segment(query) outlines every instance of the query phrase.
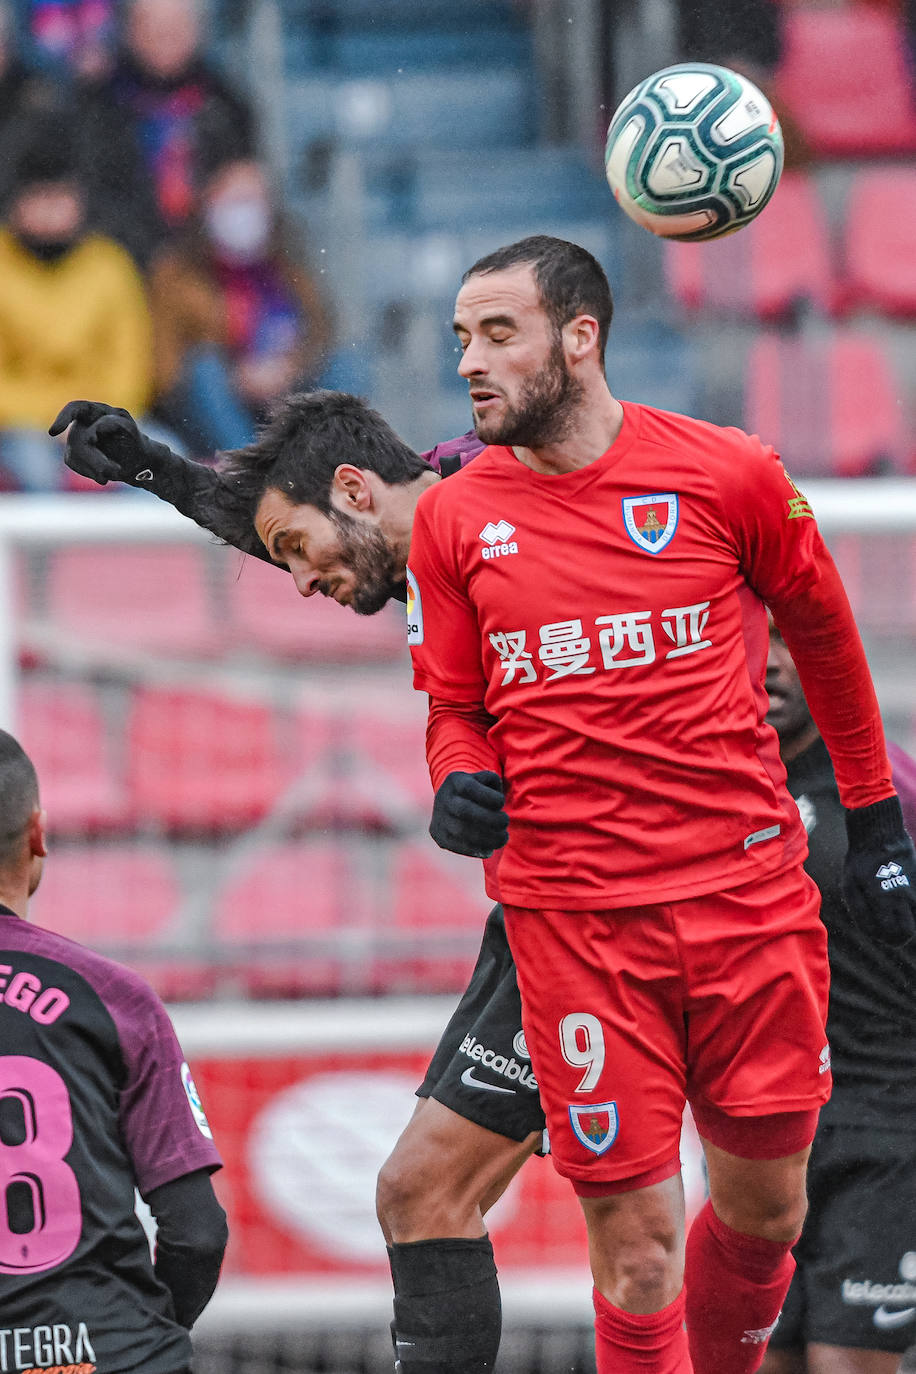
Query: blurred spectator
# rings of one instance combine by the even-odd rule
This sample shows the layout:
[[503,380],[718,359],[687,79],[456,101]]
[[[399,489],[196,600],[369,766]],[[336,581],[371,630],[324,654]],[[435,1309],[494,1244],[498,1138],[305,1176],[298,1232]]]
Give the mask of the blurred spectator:
[[152,183],[160,220],[160,233],[173,231],[185,223],[194,201],[196,187],[225,156],[246,157],[254,154],[255,136],[253,114],[247,100],[230,86],[203,56],[200,0],[126,0],[121,48],[110,76],[96,85],[93,94],[99,112],[115,109],[131,130]]
[[65,477],[57,443],[47,436],[47,427],[63,403],[73,395],[105,395],[123,407],[145,409],[150,395],[152,375],[150,319],[142,281],[127,252],[112,240],[87,230],[85,188],[76,169],[73,145],[60,127],[40,125],[17,153],[4,226],[0,227],[0,462],[9,485],[25,491],[57,490]]
[[728,6],[708,0],[680,0],[678,7],[679,49],[682,60],[714,62],[747,70],[750,77],[752,69],[761,75],[771,73],[777,64],[780,54],[780,26],[778,5],[759,0],[730,0]]
[[27,21],[29,34],[39,57],[82,78],[95,81],[101,78],[110,68],[116,43],[118,0],[29,0]]
[[0,187],[6,168],[7,158],[4,151],[9,132],[23,115],[27,118],[52,103],[56,95],[55,85],[49,78],[32,70],[25,61],[20,50],[18,30],[9,0],[0,0]]
[[228,161],[205,183],[194,218],[182,238],[159,257],[152,271],[150,285],[154,327],[157,389],[162,413],[194,449],[205,452],[240,447],[251,441],[256,423],[265,417],[273,401],[291,390],[314,386],[326,365],[331,331],[328,306],[313,276],[307,271],[269,188],[263,167],[254,158]]
[[732,0],[727,6],[708,0],[680,0],[678,7],[678,36],[679,60],[719,63],[740,72],[760,87],[770,100],[780,121],[784,143],[786,168],[797,168],[812,162],[811,150],[792,112],[784,104],[773,87],[773,78],[782,53],[781,13],[779,4],[758,0]]
[[16,150],[29,135],[36,118],[45,126],[56,125],[69,139],[88,201],[88,219],[93,227],[121,242],[139,262],[146,264],[161,234],[157,205],[136,139],[116,108],[87,98],[81,90],[46,71],[37,70],[26,60],[20,45],[21,29],[16,25],[9,0],[0,0],[0,207],[8,201]]

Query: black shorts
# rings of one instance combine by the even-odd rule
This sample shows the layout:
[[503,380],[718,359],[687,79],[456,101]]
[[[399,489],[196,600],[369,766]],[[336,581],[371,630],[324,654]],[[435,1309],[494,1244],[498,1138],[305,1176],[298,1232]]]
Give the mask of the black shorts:
[[417,1090],[418,1097],[430,1097],[471,1122],[516,1141],[523,1141],[533,1132],[545,1130],[545,1120],[521,1024],[521,1005],[513,959],[507,942],[501,906],[496,906],[487,919],[479,956],[467,988],[447,1026],[432,1057],[424,1081]]
[[811,1343],[900,1353],[916,1339],[916,1134],[825,1125],[820,1128],[813,1147],[808,1176],[809,1211],[801,1239],[795,1249],[797,1268],[779,1321],[769,1344],[772,1349],[799,1348]]

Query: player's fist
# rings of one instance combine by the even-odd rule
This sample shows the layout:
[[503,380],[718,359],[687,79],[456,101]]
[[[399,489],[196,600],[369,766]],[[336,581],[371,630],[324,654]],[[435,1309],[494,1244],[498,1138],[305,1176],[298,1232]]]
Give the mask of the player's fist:
[[894,796],[868,806],[846,811],[846,824],[849,843],[844,872],[844,893],[848,906],[861,929],[883,943],[898,947],[916,937],[916,850],[904,826],[899,799]]
[[472,774],[456,771],[448,774],[436,793],[429,833],[439,846],[454,853],[482,858],[488,857],[507,842],[509,818],[503,809],[504,793],[502,781],[495,772],[483,771]]
[[136,486],[142,486],[153,482],[156,450],[163,447],[145,437],[128,411],[98,402],[80,400],[67,403],[48,429],[52,436],[60,435],[69,428],[66,443],[65,463],[74,471],[102,485],[113,479]]

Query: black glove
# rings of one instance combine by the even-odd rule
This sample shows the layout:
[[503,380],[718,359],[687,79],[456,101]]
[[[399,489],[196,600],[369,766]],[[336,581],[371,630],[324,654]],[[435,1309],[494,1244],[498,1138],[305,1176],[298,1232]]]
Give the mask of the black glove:
[[504,795],[502,780],[495,772],[483,771],[472,774],[456,771],[448,774],[436,793],[429,833],[439,846],[455,853],[481,858],[488,857],[508,841],[508,817],[503,809]]
[[126,410],[91,401],[72,401],[65,406],[49,428],[51,436],[61,435],[68,427],[65,462],[74,471],[102,485],[113,479],[137,487],[153,487],[165,467],[182,461],[166,446],[151,440],[141,433],[134,419]]
[[904,826],[899,799],[893,796],[867,806],[848,810],[845,815],[849,845],[844,868],[844,894],[850,910],[862,930],[887,945],[900,947],[916,936],[916,849]]

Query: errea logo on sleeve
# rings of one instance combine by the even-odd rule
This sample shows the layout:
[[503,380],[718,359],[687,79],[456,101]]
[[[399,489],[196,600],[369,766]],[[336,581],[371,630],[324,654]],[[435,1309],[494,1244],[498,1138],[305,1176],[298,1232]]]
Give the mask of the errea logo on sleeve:
[[419,586],[413,573],[408,567],[406,574],[407,599],[406,604],[407,626],[407,642],[409,646],[418,646],[423,644],[424,638],[422,601]]
[[502,519],[496,523],[490,522],[480,532],[479,537],[484,546],[481,552],[484,559],[490,559],[511,554],[518,553],[518,543],[510,538],[515,532],[515,527],[506,520]]

